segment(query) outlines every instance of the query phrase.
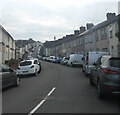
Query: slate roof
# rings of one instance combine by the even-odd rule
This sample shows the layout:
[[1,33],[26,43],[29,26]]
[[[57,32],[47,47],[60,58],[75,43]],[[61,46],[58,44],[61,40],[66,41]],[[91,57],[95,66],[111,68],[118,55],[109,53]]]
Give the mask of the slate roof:
[[71,35],[66,35],[66,36],[55,41],[46,41],[44,44],[45,47],[50,48],[60,45],[63,43],[65,43],[74,39],[75,39],[76,36],[73,34],[69,34]]
[[27,40],[15,40],[17,47],[21,48],[22,47],[26,46],[25,45],[34,43],[35,41],[31,39]]
[[13,41],[15,40],[13,38],[10,34],[10,32],[9,34],[1,24],[0,27],[8,36],[10,36]]
[[107,20],[98,24],[94,26],[89,30],[87,30],[84,32],[78,35],[77,37],[87,34],[91,32],[99,29],[109,25],[109,24],[113,23],[117,21],[118,17],[116,15],[116,17],[110,20]]

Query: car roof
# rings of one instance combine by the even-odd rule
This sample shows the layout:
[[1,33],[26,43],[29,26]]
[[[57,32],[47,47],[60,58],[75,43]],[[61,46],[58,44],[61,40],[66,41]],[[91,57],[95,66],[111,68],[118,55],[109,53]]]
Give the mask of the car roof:
[[24,60],[20,62],[31,61],[32,61],[32,62],[36,59],[32,59],[28,60]]
[[110,55],[102,55],[102,57],[109,58],[113,57]]

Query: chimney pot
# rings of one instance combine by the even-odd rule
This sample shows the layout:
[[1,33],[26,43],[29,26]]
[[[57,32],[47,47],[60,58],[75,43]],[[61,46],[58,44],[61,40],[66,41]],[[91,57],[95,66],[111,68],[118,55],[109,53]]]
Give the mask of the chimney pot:
[[82,33],[86,31],[86,28],[82,26],[80,28],[80,33]]
[[87,30],[91,29],[94,25],[93,23],[88,23],[86,24]]
[[107,20],[110,20],[116,17],[116,14],[114,13],[108,13],[106,14]]

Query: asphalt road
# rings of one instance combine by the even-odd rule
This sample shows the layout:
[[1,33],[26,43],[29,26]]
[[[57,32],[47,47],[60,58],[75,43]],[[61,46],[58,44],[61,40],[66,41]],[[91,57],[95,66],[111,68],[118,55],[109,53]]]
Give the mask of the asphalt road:
[[39,53],[37,52],[40,52],[41,46],[38,46],[38,48],[37,46],[31,56],[34,58],[36,58]]
[[89,78],[85,77],[80,68],[74,68],[62,65],[50,63],[48,62],[41,62],[42,66],[42,72],[35,77],[33,76],[25,76],[21,79],[21,83],[19,87],[13,88],[15,87],[9,88],[3,91],[3,113],[31,113],[29,112],[38,113],[116,113],[120,112],[120,102],[119,97],[113,96],[107,96],[109,97],[103,100],[100,100],[97,98],[96,89],[95,87],[91,87],[89,83]]

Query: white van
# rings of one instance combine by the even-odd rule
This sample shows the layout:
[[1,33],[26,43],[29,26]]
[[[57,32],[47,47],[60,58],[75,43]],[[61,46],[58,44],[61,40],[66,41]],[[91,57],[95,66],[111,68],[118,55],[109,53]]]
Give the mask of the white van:
[[50,56],[49,59],[50,62],[53,62],[55,57],[56,56]]
[[71,66],[82,66],[83,64],[83,59],[82,61],[83,55],[84,54],[71,54],[68,61],[68,65]]
[[83,57],[83,62],[82,71],[85,72],[86,75],[90,75],[92,70],[95,66],[93,65],[98,59],[99,58],[103,55],[110,54],[108,52],[104,52],[94,51],[90,51],[92,52],[87,52]]

